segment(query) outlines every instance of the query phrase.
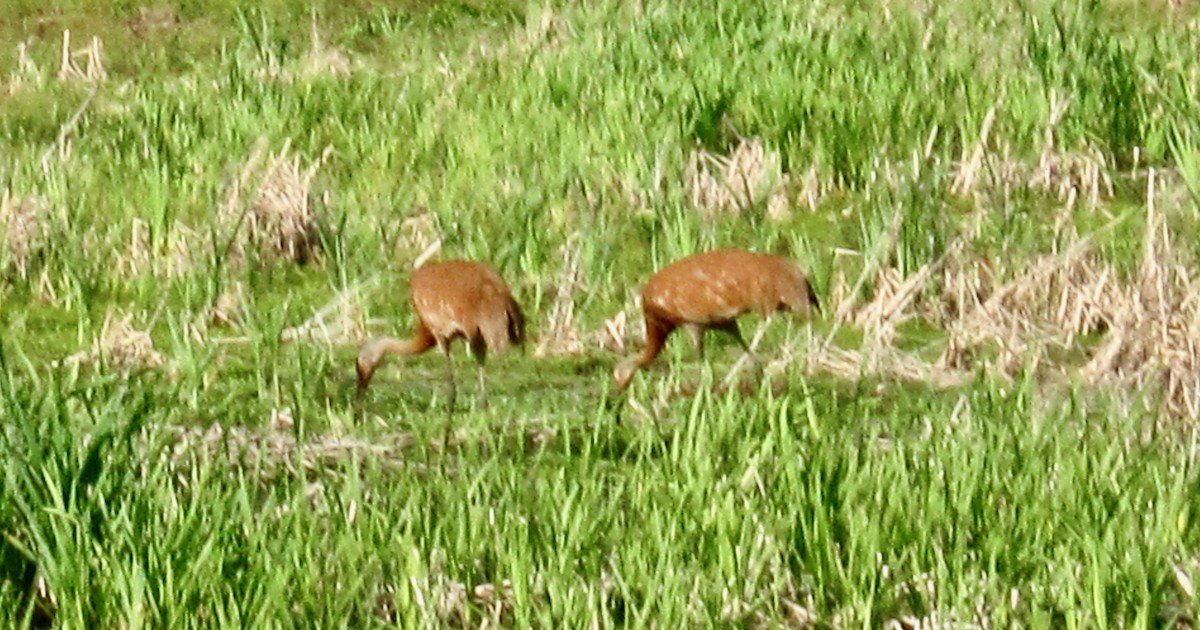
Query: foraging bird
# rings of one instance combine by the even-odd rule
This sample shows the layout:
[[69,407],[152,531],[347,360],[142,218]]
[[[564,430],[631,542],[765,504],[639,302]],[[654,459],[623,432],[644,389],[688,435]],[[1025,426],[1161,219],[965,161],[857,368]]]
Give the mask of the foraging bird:
[[448,406],[453,411],[456,395],[456,386],[449,345],[456,339],[465,339],[477,364],[481,407],[488,406],[484,368],[487,352],[503,350],[511,345],[523,345],[525,338],[525,323],[524,316],[508,285],[495,269],[483,263],[456,260],[426,264],[412,273],[410,293],[411,301],[418,318],[418,324],[412,336],[404,340],[384,336],[370,339],[361,345],[357,361],[357,401],[361,399],[375,371],[388,354],[414,355],[423,353],[436,345],[446,358],[448,385]]
[[625,390],[636,371],[650,364],[660,353],[668,336],[677,328],[683,327],[689,332],[703,358],[703,335],[708,329],[722,331],[732,336],[750,357],[755,358],[738,329],[737,318],[749,312],[756,312],[765,317],[774,312],[789,311],[805,316],[820,309],[820,304],[804,272],[792,261],[784,257],[732,249],[720,249],[683,258],[663,268],[648,281],[642,292],[642,305],[646,329],[646,345],[641,353],[627,358],[617,365],[613,373],[617,391]]

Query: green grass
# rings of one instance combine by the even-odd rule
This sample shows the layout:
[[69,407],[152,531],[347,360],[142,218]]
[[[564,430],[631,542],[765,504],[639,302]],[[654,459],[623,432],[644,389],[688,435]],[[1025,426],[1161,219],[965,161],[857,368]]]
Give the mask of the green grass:
[[[1069,377],[1048,385],[1041,374],[984,376],[951,391],[894,379],[814,376],[787,365],[781,390],[709,394],[735,358],[733,344],[713,339],[708,363],[677,339],[655,367],[637,376],[625,404],[609,406],[613,354],[590,343],[584,356],[536,357],[532,348],[489,360],[490,409],[476,408],[473,364],[455,348],[462,414],[446,414],[442,358],[433,353],[383,368],[360,415],[353,406],[353,346],[309,341],[279,342],[279,336],[349,289],[379,330],[400,335],[414,320],[406,299],[408,271],[423,245],[405,222],[426,212],[447,256],[490,260],[509,280],[529,317],[535,343],[546,331],[569,244],[577,250],[582,285],[573,294],[577,325],[585,335],[626,306],[656,267],[717,245],[787,252],[809,269],[822,298],[833,288],[836,248],[865,252],[847,263],[851,282],[881,247],[896,212],[903,218],[893,263],[905,274],[939,258],[980,210],[983,224],[970,245],[1007,277],[1064,242],[1054,223],[1066,200],[1030,183],[1046,144],[1051,94],[1072,101],[1053,129],[1055,157],[1085,156],[1113,181],[1114,194],[1093,205],[1081,194],[1067,225],[1096,237],[1100,257],[1130,275],[1141,257],[1147,166],[1172,174],[1160,200],[1185,261],[1196,251],[1199,33],[1194,9],[1117,2],[717,3],[683,10],[671,3],[359,2],[175,3],[152,25],[133,2],[10,2],[0,30],[0,190],[46,200],[46,231],[20,275],[0,220],[0,625],[49,620],[61,627],[480,625],[490,609],[472,596],[476,585],[512,583],[504,623],[517,627],[784,627],[800,605],[823,627],[875,627],[904,616],[1008,627],[1167,627],[1198,607],[1182,577],[1198,572],[1197,474],[1190,428]],[[322,255],[305,265],[261,259],[231,262],[218,209],[259,138],[275,153],[288,141],[304,167],[332,148],[311,189],[321,220]],[[685,169],[694,148],[728,153],[742,137],[758,137],[796,182],[811,171],[816,210],[794,201],[790,219],[769,220],[764,205],[710,220],[690,205]],[[92,345],[110,312],[131,313],[169,365],[135,373],[55,363]],[[95,84],[56,78],[63,28],[77,49],[100,37],[108,79]],[[987,162],[972,196],[950,191],[994,106]],[[241,282],[247,314],[238,331],[204,325],[216,298]],[[945,345],[945,331],[920,320],[904,327],[897,345],[932,361]],[[300,443],[310,449],[257,458],[228,450],[243,434]],[[385,454],[358,451],[302,465],[336,440],[390,444],[405,434],[412,443]],[[344,53],[349,74],[309,71],[314,27],[324,47]],[[805,334],[803,324],[774,322],[761,345],[764,358]],[[438,618],[438,602],[454,583],[465,585],[464,619]],[[229,443],[175,442],[179,431],[220,425]],[[1086,337],[1061,355],[1077,366],[1097,339]],[[843,327],[834,337],[851,350],[862,343],[862,331]],[[287,407],[295,425],[273,429],[271,415]]]

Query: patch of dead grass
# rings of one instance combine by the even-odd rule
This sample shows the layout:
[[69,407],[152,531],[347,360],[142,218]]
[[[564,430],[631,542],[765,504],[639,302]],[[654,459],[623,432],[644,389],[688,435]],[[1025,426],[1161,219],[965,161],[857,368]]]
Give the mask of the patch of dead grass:
[[[71,50],[71,34],[70,29],[63,30],[59,71],[57,76],[60,81],[96,83],[106,80],[108,76],[103,61],[103,45],[101,40],[94,35],[86,47],[76,50]],[[83,66],[76,62],[82,58]]]
[[951,388],[967,384],[975,376],[970,371],[927,361],[917,355],[886,344],[868,344],[859,350],[850,350],[838,347],[827,340],[818,340],[809,346],[804,358],[806,372],[810,374],[828,374],[851,380],[856,380],[869,376],[916,382],[923,382],[939,388]]
[[[869,333],[867,344],[858,352],[837,348],[827,341],[809,345],[806,371],[828,373],[854,380],[869,375],[927,382],[943,388],[967,383],[983,351],[991,357],[985,368],[1004,377],[1023,371],[1056,370],[1064,375],[1072,368],[1052,358],[1053,351],[1068,352],[1079,347],[1079,336],[1104,335],[1079,373],[1086,382],[1128,395],[1141,391],[1150,404],[1161,404],[1168,418],[1200,419],[1200,300],[1195,289],[1195,271],[1175,255],[1165,217],[1154,203],[1154,175],[1148,183],[1147,226],[1141,266],[1136,281],[1124,281],[1113,266],[1099,258],[1089,238],[1078,239],[1063,252],[1034,256],[1018,265],[1003,283],[988,259],[957,249],[938,270],[928,264],[904,279],[890,266],[876,270],[874,295],[865,305],[840,308],[840,322],[860,327]],[[895,324],[920,315],[948,331],[948,342],[939,360],[932,364],[894,348]],[[842,295],[842,307],[851,301],[844,276],[835,275],[834,293]],[[932,301],[917,299],[923,288],[931,288]]]
[[1103,151],[1088,141],[1073,149],[1061,147],[1057,134],[1057,127],[1065,116],[1072,101],[1070,96],[1063,97],[1051,90],[1047,106],[1048,114],[1041,151],[1036,166],[1012,157],[1008,146],[989,151],[990,138],[1000,103],[994,104],[985,115],[975,142],[955,166],[950,189],[953,194],[964,197],[986,194],[1010,195],[1014,188],[1024,187],[1039,191],[1062,202],[1081,200],[1095,206],[1114,195],[1113,181],[1109,174],[1112,167]]
[[629,295],[623,303],[627,305],[624,309],[605,319],[600,328],[593,332],[597,347],[603,350],[612,351],[624,354],[632,347],[643,342],[644,338],[644,324],[642,328],[642,335],[635,338],[631,336],[636,327],[629,322],[639,321],[640,313],[636,306],[636,295]]
[[359,287],[353,287],[343,291],[328,303],[314,312],[312,316],[301,324],[284,329],[281,333],[281,341],[285,343],[300,340],[337,345],[362,342],[367,337],[367,324],[364,312],[360,304]]
[[420,252],[425,251],[434,244],[442,242],[442,235],[438,225],[437,217],[422,205],[416,205],[409,209],[408,214],[400,223],[399,230],[399,236],[395,241],[395,250],[391,254],[397,259],[407,259],[414,258]]
[[14,197],[7,187],[0,195],[0,232],[3,236],[4,254],[2,261],[5,265],[4,274],[14,274],[22,280],[28,279],[30,268],[44,250],[49,240],[50,228],[50,205],[46,199],[36,196]]
[[194,268],[198,258],[203,252],[196,247],[196,243],[201,242],[201,237],[196,231],[177,221],[157,243],[152,239],[150,223],[135,217],[131,223],[129,244],[124,252],[117,255],[116,268],[118,276],[125,278],[137,277],[148,271],[160,277],[178,278]]
[[1116,271],[1096,255],[1087,241],[1078,241],[1064,253],[1039,255],[1022,262],[1007,281],[999,282],[995,271],[988,260],[969,253],[956,256],[943,272],[938,289],[921,309],[929,319],[948,330],[948,343],[938,363],[947,367],[970,368],[986,348],[995,356],[989,367],[1008,377],[1021,370],[1050,366],[1049,355],[1052,350],[1066,351],[1074,347],[1079,336],[1102,333],[1110,327],[1123,302]]
[[[767,217],[773,220],[785,220],[790,217],[791,211],[787,190],[790,179],[782,170],[780,158],[776,152],[767,149],[759,138],[748,138],[741,141],[728,156],[717,155],[702,149],[693,151],[689,156],[685,172],[685,187],[691,204],[706,217],[741,214],[758,204],[764,204]],[[809,189],[809,197],[816,193]],[[810,207],[816,204],[810,200]],[[815,170],[811,175],[815,180]]]
[[141,329],[135,326],[133,314],[110,310],[106,315],[99,334],[90,349],[81,351],[67,357],[56,364],[66,366],[80,365],[92,367],[99,366],[124,373],[160,368],[168,364],[165,357],[156,350],[150,334],[147,329]]
[[989,271],[981,274],[959,273],[954,269],[948,271],[941,303],[952,305],[953,315],[946,313],[943,317],[952,331],[963,333],[961,339],[985,340],[991,339],[1009,347],[1023,347],[1026,340],[1038,339],[1053,340],[1065,347],[1072,346],[1078,336],[1102,333],[1110,327],[1125,302],[1115,269],[1099,259],[1087,244],[1081,242],[1060,255],[1042,255],[1033,257],[1009,280],[998,286],[987,286],[984,280],[994,278]]
[[580,332],[575,312],[575,298],[586,289],[582,271],[582,234],[578,231],[571,234],[560,248],[559,257],[564,263],[555,290],[555,297],[549,313],[546,327],[540,336],[534,352],[535,357],[543,357],[555,355],[578,355],[584,351],[584,341]]
[[244,261],[247,251],[253,251],[266,260],[286,260],[303,265],[317,256],[320,246],[318,219],[310,202],[311,184],[317,173],[332,154],[332,147],[326,147],[319,158],[305,169],[301,167],[300,158],[291,152],[291,139],[286,140],[280,151],[266,159],[266,139],[260,138],[244,163],[238,176],[227,189],[224,202],[218,208],[219,222],[230,236],[229,257],[236,261]]
[[247,309],[247,300],[244,286],[239,280],[234,286],[217,297],[213,306],[209,309],[207,318],[210,325],[218,327],[240,327],[244,320]]
[[18,42],[17,47],[17,59],[16,68],[10,73],[8,78],[5,82],[3,92],[8,95],[16,94],[23,88],[28,86],[36,89],[44,84],[45,76],[34,60],[29,54],[29,46],[27,42]]
[[1146,230],[1137,282],[1124,287],[1108,334],[1082,371],[1085,378],[1096,384],[1137,389],[1150,395],[1151,400],[1162,403],[1170,416],[1192,419],[1200,418],[1200,301],[1195,292],[1195,271],[1175,254],[1166,218],[1156,205],[1155,175],[1152,171],[1148,181]]

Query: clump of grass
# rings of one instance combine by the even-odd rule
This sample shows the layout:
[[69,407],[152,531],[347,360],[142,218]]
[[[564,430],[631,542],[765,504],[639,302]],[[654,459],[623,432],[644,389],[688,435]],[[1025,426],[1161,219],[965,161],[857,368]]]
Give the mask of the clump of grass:
[[25,88],[35,89],[44,81],[44,74],[29,53],[29,46],[27,42],[19,42],[17,46],[17,57],[16,66],[5,81],[3,90],[9,96],[15,95]]
[[1087,245],[1077,244],[1061,255],[1040,255],[1031,258],[1014,271],[1012,279],[998,286],[988,287],[982,284],[988,273],[980,274],[949,272],[941,303],[951,305],[957,316],[941,318],[953,339],[942,361],[958,365],[969,350],[991,342],[997,343],[1002,350],[1000,363],[1004,373],[1010,374],[1030,361],[1037,362],[1041,360],[1048,344],[1070,348],[1078,336],[1097,334],[1107,330],[1122,304],[1117,275],[1113,268],[1088,252]]
[[438,225],[437,217],[425,207],[420,205],[415,205],[408,210],[408,215],[400,223],[400,233],[395,242],[395,250],[393,254],[399,259],[410,258],[415,260],[413,267],[418,267],[423,258],[440,250],[443,235]]
[[167,5],[160,5],[154,6],[145,5],[137,7],[137,15],[129,20],[128,27],[135,37],[141,37],[149,33],[177,28],[181,21],[180,15],[174,7]]
[[[260,139],[243,165],[239,175],[227,190],[225,200],[219,209],[219,220],[231,234],[229,254],[235,260],[244,259],[248,251],[253,251],[265,260],[282,260],[303,264],[315,258],[321,246],[317,216],[310,201],[311,184],[318,171],[332,153],[332,147],[327,147],[316,161],[305,168],[301,168],[299,156],[292,155],[290,137],[281,149],[263,165],[266,154],[266,140]],[[252,190],[248,203],[243,200],[247,190]]]
[[315,13],[311,15],[310,46],[301,59],[288,65],[280,61],[273,51],[268,51],[264,65],[258,68],[256,73],[261,80],[290,83],[298,79],[312,79],[322,77],[344,78],[350,75],[352,68],[350,57],[346,51],[335,46],[329,46],[322,40]]
[[872,298],[853,312],[852,324],[857,327],[870,333],[875,340],[885,343],[890,343],[895,340],[898,326],[912,317],[910,306],[924,286],[930,273],[928,264],[906,278],[894,267],[890,266],[879,269],[874,278],[874,288]]
[[244,284],[238,282],[230,289],[220,294],[208,312],[208,320],[211,325],[221,327],[238,327],[245,319],[247,307],[247,301]]
[[989,144],[997,113],[997,105],[993,104],[986,113],[982,122],[974,143],[968,146],[964,146],[962,159],[954,166],[954,176],[950,184],[950,189],[952,193],[962,196],[975,194],[986,183],[984,179],[987,172],[985,168]]
[[[998,103],[988,110],[974,143],[953,168],[954,177],[950,184],[950,191],[957,195],[984,194],[996,198],[1010,197],[1015,188],[1027,188],[1072,205],[1079,199],[1086,200],[1092,207],[1114,196],[1111,159],[1094,143],[1083,139],[1073,148],[1065,147],[1059,137],[1058,129],[1072,102],[1070,97],[1061,98],[1056,90],[1050,90],[1048,106],[1048,116],[1044,126],[1042,142],[1037,162],[1033,163],[1018,154],[1008,142],[992,140],[993,131],[998,115]],[[992,149],[991,144],[1000,144]]]
[[326,435],[301,442],[290,429],[289,423],[279,419],[288,415],[278,409],[268,427],[258,429],[214,423],[206,428],[170,426],[144,436],[139,445],[148,452],[157,451],[170,470],[178,473],[217,461],[249,471],[266,481],[284,475],[296,477],[318,472],[324,468],[369,458],[376,464],[387,469],[425,471],[425,464],[411,460],[416,440],[411,433],[395,433],[375,435],[369,440],[347,436]]
[[1069,202],[1079,195],[1094,207],[1115,195],[1111,173],[1112,169],[1108,159],[1100,149],[1092,144],[1086,143],[1078,149],[1073,151],[1059,151],[1048,149],[1041,154],[1039,162],[1027,179],[1030,187],[1041,190],[1064,202]]
[[[931,361],[919,355],[885,343],[869,343],[858,349],[848,349],[839,346],[828,339],[816,340],[805,348],[803,363],[805,373],[812,375],[824,375],[855,381],[867,378],[876,378],[925,384],[941,389],[947,389],[962,386],[974,379],[974,374],[962,365],[955,365],[940,361]],[[799,353],[787,351],[782,353],[785,363]],[[773,365],[772,370],[779,369]]]
[[78,365],[126,373],[162,367],[167,364],[166,358],[156,349],[148,331],[135,327],[133,313],[122,313],[113,308],[106,315],[100,331],[90,349],[78,352],[62,359],[59,363],[65,366]]
[[0,232],[3,236],[4,249],[2,259],[6,276],[11,273],[23,281],[27,279],[31,268],[42,254],[48,242],[49,234],[50,206],[46,199],[35,196],[14,197],[7,187],[0,196]]
[[[101,82],[107,79],[108,75],[103,63],[103,44],[99,37],[93,36],[88,46],[78,50],[71,50],[71,30],[65,29],[62,35],[60,65],[57,76],[60,81],[69,82],[77,81],[91,83]],[[82,68],[76,61],[81,58],[85,60]]]
[[162,278],[180,278],[195,268],[199,261],[202,250],[196,247],[196,243],[201,242],[201,235],[197,231],[178,221],[169,227],[165,236],[156,241],[152,236],[152,229],[150,223],[140,218],[135,217],[130,225],[129,244],[125,251],[118,256],[116,261],[117,275],[124,278],[135,278],[149,271]]
[[923,300],[921,306],[927,307],[922,311],[922,316],[928,320],[944,326],[950,322],[959,320],[968,312],[980,307],[995,290],[998,282],[997,271],[991,259],[981,253],[964,250],[954,253],[943,267],[940,274],[932,282],[938,289],[937,300]]
[[[631,345],[636,345],[642,342],[644,337],[644,326],[631,325],[630,322],[639,322],[641,315],[637,308],[636,295],[631,294],[625,301],[625,307],[613,315],[604,319],[596,333],[597,344],[600,349],[621,353],[625,353]],[[634,335],[635,330],[638,334]]]
[[1111,329],[1082,372],[1092,382],[1109,385],[1118,384],[1152,393],[1151,400],[1161,400],[1170,416],[1194,419],[1200,418],[1200,303],[1194,288],[1195,271],[1176,256],[1165,215],[1157,206],[1155,199],[1155,174],[1152,169],[1148,180],[1146,224],[1141,264],[1136,282],[1126,287],[1108,303],[1114,308]]
[[764,205],[766,216],[774,220],[786,220],[790,215],[788,192],[789,176],[782,171],[779,154],[767,149],[760,138],[748,138],[740,140],[729,156],[721,156],[704,149],[696,149],[689,155],[684,176],[688,197],[692,205],[707,217],[741,214],[760,204]]
[[534,357],[543,357],[555,355],[575,355],[584,351],[584,340],[579,328],[575,312],[575,302],[578,295],[586,290],[581,265],[582,257],[581,236],[580,232],[573,232],[560,246],[558,259],[562,260],[562,269],[556,283],[554,298],[547,318],[547,324],[539,336],[534,352]]
[[295,326],[289,327],[281,331],[280,341],[289,342],[302,339],[310,341],[317,341],[328,344],[342,344],[352,342],[359,342],[367,337],[367,322],[362,308],[359,302],[359,287],[353,287],[341,292],[332,300],[320,308],[315,310],[309,319]]

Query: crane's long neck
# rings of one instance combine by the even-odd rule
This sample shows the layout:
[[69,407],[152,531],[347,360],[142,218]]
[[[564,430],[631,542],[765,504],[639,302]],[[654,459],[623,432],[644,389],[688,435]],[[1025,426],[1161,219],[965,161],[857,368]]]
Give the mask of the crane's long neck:
[[368,385],[374,373],[387,354],[413,355],[421,353],[436,345],[432,336],[422,329],[411,338],[405,339],[383,336],[370,339],[363,343],[360,348],[357,364],[357,396],[361,397]]
[[380,360],[387,354],[411,355],[423,352],[429,347],[420,336],[407,339],[399,339],[394,337],[382,336],[371,339],[364,343],[360,351],[360,358],[364,355],[374,356],[376,361]]
[[647,327],[647,334],[646,345],[642,352],[636,355],[626,358],[617,365],[613,373],[617,391],[622,391],[627,387],[635,372],[643,368],[654,360],[664,347],[666,337],[670,330],[664,331],[658,327],[652,325]]

